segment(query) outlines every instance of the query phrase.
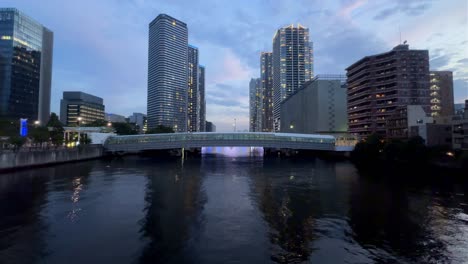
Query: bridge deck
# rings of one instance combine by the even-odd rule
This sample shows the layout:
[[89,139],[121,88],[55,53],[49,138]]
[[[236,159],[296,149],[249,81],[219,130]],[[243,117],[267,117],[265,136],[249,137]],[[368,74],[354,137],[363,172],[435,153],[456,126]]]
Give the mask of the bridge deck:
[[256,132],[238,133],[226,133],[207,132],[203,133],[182,133],[160,134],[135,135],[125,136],[114,136],[107,139],[104,145],[107,151],[115,152],[119,151],[128,152],[137,152],[147,150],[174,149],[179,148],[192,148],[222,146],[228,146],[232,147],[239,146],[245,146],[275,148],[303,149],[316,150],[341,151],[349,151],[349,147],[343,146],[340,149],[336,148],[336,138],[330,135],[308,134],[267,133]]

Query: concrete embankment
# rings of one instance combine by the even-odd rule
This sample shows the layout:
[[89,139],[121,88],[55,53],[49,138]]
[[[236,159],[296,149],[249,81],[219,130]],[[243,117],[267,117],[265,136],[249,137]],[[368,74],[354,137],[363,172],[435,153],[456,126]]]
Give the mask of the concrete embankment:
[[12,170],[15,169],[49,165],[70,162],[93,159],[102,157],[104,153],[102,145],[90,145],[74,148],[46,149],[36,149],[34,150],[24,149],[16,151],[0,151],[0,171]]

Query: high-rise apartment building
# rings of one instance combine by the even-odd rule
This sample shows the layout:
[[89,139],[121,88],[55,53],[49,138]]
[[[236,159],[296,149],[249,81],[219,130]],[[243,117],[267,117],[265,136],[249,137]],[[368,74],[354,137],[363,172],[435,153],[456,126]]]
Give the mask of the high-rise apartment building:
[[82,92],[68,91],[70,92],[63,92],[63,99],[61,100],[60,111],[60,119],[62,123],[68,126],[87,124],[97,120],[105,120],[105,113],[104,111],[105,107],[103,103],[103,99],[99,97]]
[[278,29],[273,39],[273,76],[274,98],[273,110],[274,120],[274,131],[280,131],[280,106],[281,102],[300,89],[302,85],[313,77],[313,50],[312,43],[309,39],[309,29],[299,25],[296,27],[292,26],[285,27]]
[[198,80],[199,85],[198,86],[200,97],[200,131],[205,133],[206,129],[206,109],[205,88],[205,67],[201,65],[199,65],[199,69],[198,71],[199,75]]
[[18,10],[13,8],[0,8],[0,117],[11,119],[26,118],[33,122],[38,120],[41,124],[45,124],[48,120],[50,113],[51,83],[52,71],[53,35],[51,31]]
[[262,94],[261,78],[252,78],[249,84],[249,132],[261,132],[260,128],[262,123],[261,119],[263,99]]
[[430,104],[431,116],[435,117],[442,116],[450,116],[454,115],[454,105],[453,82],[453,75],[451,71],[430,71]]
[[[427,50],[410,50],[408,45],[400,44],[388,52],[364,57],[347,68],[347,98],[349,132],[364,137],[374,132],[390,138],[395,137],[401,137],[407,135],[408,128],[398,129],[387,128],[387,122],[391,116],[398,112],[403,112],[407,105],[421,105],[424,111],[429,114],[431,109],[429,83],[429,56]],[[393,131],[402,135],[387,135],[387,131]],[[399,122],[392,122],[395,126]]]
[[148,69],[148,82],[147,113],[148,129],[154,128],[159,125],[167,126],[172,128],[177,132],[182,132],[187,131],[188,81],[188,32],[187,25],[183,22],[165,14],[159,14],[149,25],[149,46]]
[[267,132],[274,132],[273,125],[273,100],[274,102],[273,93],[274,95],[273,86],[273,66],[272,62],[273,58],[272,56],[272,52],[262,52],[260,57],[261,73],[261,90],[263,94],[262,122],[261,126],[260,131]]
[[200,131],[200,103],[199,80],[199,53],[198,48],[190,45],[188,47],[188,107],[187,111],[188,115],[188,124],[187,124],[189,132],[196,132]]

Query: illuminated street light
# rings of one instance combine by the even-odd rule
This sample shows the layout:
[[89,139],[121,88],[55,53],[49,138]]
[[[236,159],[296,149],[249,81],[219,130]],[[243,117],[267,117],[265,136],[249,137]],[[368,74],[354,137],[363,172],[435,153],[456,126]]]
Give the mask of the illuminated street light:
[[109,121],[107,124],[108,127],[111,127],[112,125],[111,121],[110,123]]

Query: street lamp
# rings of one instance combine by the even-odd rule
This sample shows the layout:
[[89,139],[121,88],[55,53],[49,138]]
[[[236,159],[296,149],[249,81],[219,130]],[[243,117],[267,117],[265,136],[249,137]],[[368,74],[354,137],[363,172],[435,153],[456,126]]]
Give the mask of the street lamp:
[[111,127],[112,125],[111,121],[110,123],[109,121],[107,124],[108,127]]
[[82,119],[82,117],[77,117],[78,134],[78,140],[77,145],[81,144],[80,143],[80,135],[81,137],[80,132],[80,128],[79,130],[80,123]]
[[41,121],[37,120],[33,122],[35,123],[34,124],[36,127],[39,126],[40,122]]

